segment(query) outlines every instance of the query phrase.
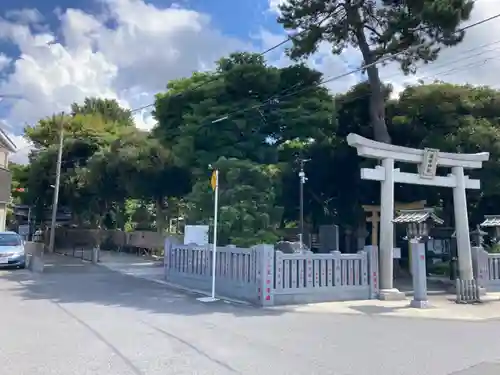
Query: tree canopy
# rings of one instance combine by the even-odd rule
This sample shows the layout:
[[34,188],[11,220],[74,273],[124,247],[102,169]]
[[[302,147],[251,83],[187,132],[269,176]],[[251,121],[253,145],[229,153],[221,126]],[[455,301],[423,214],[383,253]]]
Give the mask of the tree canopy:
[[[317,85],[320,81],[321,74],[302,65],[297,65],[280,69],[267,65],[260,55],[246,53],[235,53],[217,62],[217,72],[210,76],[197,74],[190,78],[174,82],[171,90],[157,96],[154,115],[159,123],[153,132],[165,146],[171,149],[185,165],[203,171],[221,157],[242,159],[260,163],[273,163],[277,161],[277,146],[293,138],[303,139],[328,137],[334,134],[333,103],[327,90]],[[175,88],[179,86],[185,88],[194,86],[199,82],[210,78],[209,83],[196,90],[177,95]],[[273,99],[277,93],[290,92],[304,86],[313,86],[313,88],[287,98]],[[224,118],[231,112],[231,117]]]
[[[129,122],[128,112],[106,101],[90,97],[82,106],[74,104],[73,113],[53,115],[26,129],[26,135],[37,147],[27,167],[13,166],[14,186],[26,185],[26,192],[12,192],[16,202],[36,205],[37,216],[52,205],[60,127],[64,130],[60,204],[72,210],[74,224],[102,228],[144,228],[163,232],[170,229],[169,222],[183,220],[188,224],[213,223],[214,194],[209,185],[210,174],[215,167],[220,172],[220,244],[250,245],[260,242],[273,242],[285,235],[283,229],[296,226],[299,219],[299,160],[305,160],[304,213],[307,227],[336,223],[344,227],[357,228],[364,219],[361,204],[379,204],[379,184],[360,180],[359,169],[373,162],[361,160],[345,141],[350,132],[369,137],[372,133],[372,117],[366,109],[371,103],[371,82],[362,82],[344,93],[333,95],[319,85],[322,75],[300,63],[282,69],[268,65],[259,54],[235,53],[218,61],[214,73],[196,73],[191,77],[169,82],[167,92],[157,94],[154,113],[158,125],[150,133],[139,130]],[[491,88],[436,83],[408,86],[397,99],[390,99],[391,87],[382,85],[387,128],[396,144],[411,147],[429,147],[452,152],[490,152],[491,157],[481,170],[471,172],[482,181],[482,191],[469,193],[470,220],[477,223],[484,214],[494,214],[500,203],[500,92]],[[427,200],[428,205],[441,208],[448,222],[453,225],[451,190],[398,184],[394,190],[398,201]]]
[[431,1],[423,0],[410,1],[406,0],[288,0],[279,6],[281,14],[277,21],[286,29],[293,32],[301,30],[292,36],[293,45],[289,52],[290,56],[295,59],[309,56],[316,52],[321,42],[329,42],[333,54],[340,54],[349,46],[360,50],[371,90],[370,111],[370,118],[373,129],[373,135],[376,140],[390,143],[391,139],[385,121],[384,92],[377,63],[398,62],[404,73],[416,72],[418,62],[428,63],[436,59],[442,47],[452,46],[462,41],[465,32],[459,29],[461,22],[469,19],[474,4],[473,0],[435,0]]

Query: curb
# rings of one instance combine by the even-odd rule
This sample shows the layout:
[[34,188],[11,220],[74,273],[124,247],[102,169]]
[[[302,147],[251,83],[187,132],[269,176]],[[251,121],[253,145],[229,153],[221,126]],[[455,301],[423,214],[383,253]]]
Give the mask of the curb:
[[[177,284],[171,283],[167,281],[156,279],[140,276],[118,270],[109,266],[104,263],[97,263],[98,266],[104,267],[108,270],[139,279],[149,281],[161,285],[167,286],[167,287],[185,292],[196,294],[204,296],[211,296],[211,294],[205,291],[185,287]],[[247,306],[253,306],[251,303],[244,301],[236,299],[230,298],[224,296],[216,295],[217,298],[226,303],[230,303],[235,304]]]

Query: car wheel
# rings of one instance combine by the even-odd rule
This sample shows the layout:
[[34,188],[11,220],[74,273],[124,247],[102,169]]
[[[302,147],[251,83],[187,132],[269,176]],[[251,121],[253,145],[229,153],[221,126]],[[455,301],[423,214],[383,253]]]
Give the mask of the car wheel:
[[19,266],[19,269],[25,269],[26,268],[26,264],[23,264]]

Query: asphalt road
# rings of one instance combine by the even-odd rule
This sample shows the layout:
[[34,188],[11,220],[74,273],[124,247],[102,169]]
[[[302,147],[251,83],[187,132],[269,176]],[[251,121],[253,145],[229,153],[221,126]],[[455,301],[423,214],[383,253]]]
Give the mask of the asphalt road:
[[193,374],[298,375],[325,374],[348,375],[500,375],[500,321],[468,322],[417,319],[389,318],[370,315],[350,315],[318,314],[262,310],[220,302],[205,304],[196,301],[194,296],[168,290],[163,286],[115,273],[103,268],[68,259],[43,275],[34,277],[27,271],[0,271],[0,373],[31,375],[157,375]]

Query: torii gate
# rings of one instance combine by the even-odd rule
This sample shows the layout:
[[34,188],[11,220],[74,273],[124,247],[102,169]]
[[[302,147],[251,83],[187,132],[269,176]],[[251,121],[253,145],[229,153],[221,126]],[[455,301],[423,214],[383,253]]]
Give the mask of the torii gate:
[[[489,160],[489,153],[465,154],[447,153],[434,149],[417,149],[393,145],[374,141],[352,133],[347,136],[348,144],[356,148],[358,156],[381,160],[381,165],[374,168],[361,168],[361,179],[381,181],[380,253],[380,299],[385,300],[405,299],[405,295],[393,287],[393,240],[394,226],[393,222],[394,208],[394,183],[400,183],[447,187],[453,188],[453,195],[456,233],[460,275],[463,280],[473,280],[471,252],[468,219],[466,195],[466,189],[480,189],[480,181],[471,179],[464,175],[464,169],[478,169],[482,167],[482,162]],[[402,172],[394,167],[395,161],[409,163],[418,165],[419,173]],[[446,176],[436,176],[436,170],[438,166],[445,167],[451,167],[453,173]]]

